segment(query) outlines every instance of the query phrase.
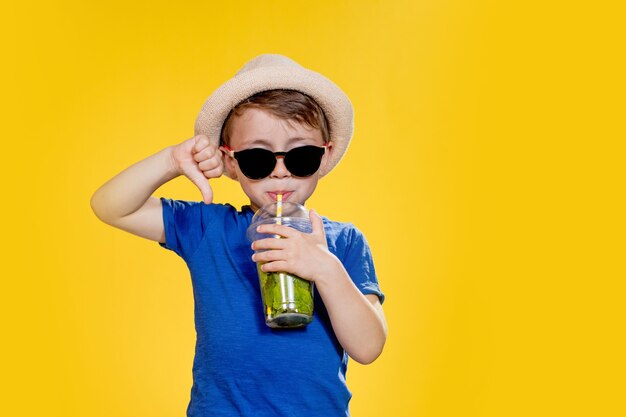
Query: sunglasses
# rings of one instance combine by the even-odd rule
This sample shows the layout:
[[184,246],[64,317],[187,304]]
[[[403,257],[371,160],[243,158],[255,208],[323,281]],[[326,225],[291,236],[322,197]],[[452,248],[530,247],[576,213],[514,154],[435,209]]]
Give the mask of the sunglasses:
[[314,174],[320,168],[322,157],[326,150],[327,144],[322,147],[310,145],[298,147],[292,149],[286,152],[273,152],[269,150],[260,148],[252,148],[239,151],[235,151],[224,145],[229,155],[237,160],[240,169],[244,175],[250,179],[256,180],[265,178],[271,174],[276,166],[277,158],[282,158],[286,168],[293,175],[299,177],[308,177]]

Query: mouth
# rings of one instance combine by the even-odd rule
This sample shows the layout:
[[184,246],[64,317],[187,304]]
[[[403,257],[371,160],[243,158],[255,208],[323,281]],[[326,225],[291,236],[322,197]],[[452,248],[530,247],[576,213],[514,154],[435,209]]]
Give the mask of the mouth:
[[273,191],[268,191],[267,194],[270,198],[273,201],[277,201],[277,196],[282,193],[282,201],[286,201],[293,193],[293,191],[275,190]]

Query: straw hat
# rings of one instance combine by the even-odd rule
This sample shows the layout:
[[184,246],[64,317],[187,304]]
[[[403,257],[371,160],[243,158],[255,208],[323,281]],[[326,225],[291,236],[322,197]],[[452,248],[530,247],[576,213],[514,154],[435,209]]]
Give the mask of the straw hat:
[[320,174],[325,175],[334,168],[341,159],[347,149],[353,134],[353,110],[351,102],[339,87],[327,78],[316,72],[306,69],[287,57],[275,54],[264,54],[253,59],[237,72],[234,77],[224,83],[208,97],[198,115],[195,124],[195,134],[205,134],[218,145],[223,124],[230,111],[238,104],[247,98],[259,92],[276,89],[295,90],[306,94],[313,98],[321,107],[329,123],[330,139],[333,143],[333,151],[327,164],[321,169]]

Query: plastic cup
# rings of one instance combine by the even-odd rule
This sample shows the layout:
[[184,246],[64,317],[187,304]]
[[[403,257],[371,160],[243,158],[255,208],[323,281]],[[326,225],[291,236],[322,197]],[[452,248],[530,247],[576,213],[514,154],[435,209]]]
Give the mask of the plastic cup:
[[[262,272],[261,267],[262,263],[257,263],[257,268],[263,305],[263,312],[267,326],[274,328],[293,328],[307,326],[313,319],[313,295],[314,287],[312,282],[286,272]],[[255,229],[262,224],[281,224],[306,233],[311,233],[312,229],[308,212],[305,207],[299,204],[290,202],[282,202],[282,215],[277,217],[277,203],[271,203],[258,210],[253,217],[246,234],[250,242],[268,237],[281,238],[276,235],[259,233]]]

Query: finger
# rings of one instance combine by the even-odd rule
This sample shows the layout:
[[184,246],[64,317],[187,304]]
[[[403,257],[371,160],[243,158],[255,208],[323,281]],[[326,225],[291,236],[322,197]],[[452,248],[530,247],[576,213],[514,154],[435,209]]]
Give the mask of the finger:
[[257,227],[257,232],[261,233],[272,234],[276,234],[286,238],[294,237],[301,233],[294,229],[284,225],[274,224],[264,224]]
[[260,239],[253,242],[252,246],[251,246],[253,250],[276,250],[285,249],[288,244],[285,239],[267,238],[263,238],[265,239]]
[[219,178],[223,173],[223,166],[221,165],[217,167],[210,170],[203,171],[204,176],[209,179],[214,178]]
[[269,262],[285,260],[285,255],[282,251],[278,250],[271,250],[267,251],[256,253],[251,257],[254,262]]
[[219,157],[217,158],[221,159],[221,151],[220,151],[214,146],[211,146],[211,145],[193,154],[193,157],[196,162],[200,162],[214,158]]
[[213,157],[213,158],[206,160],[203,161],[198,163],[198,166],[201,171],[208,171],[216,168],[220,166],[221,166],[222,162],[221,158],[219,158]]
[[323,219],[317,213],[313,208],[309,212],[309,216],[312,226],[312,234],[320,235],[325,237],[325,232],[324,228]]
[[205,135],[198,135],[193,138],[194,140],[194,145],[192,149],[193,152],[195,153],[199,152],[210,145],[210,139]]
[[276,261],[268,262],[262,265],[261,266],[261,270],[265,272],[291,272],[287,269],[289,269],[289,265],[287,261],[279,260]]
[[192,167],[187,169],[187,172],[185,172],[185,176],[191,180],[196,186],[200,191],[203,197],[203,201],[207,204],[211,204],[213,197],[213,193],[211,188],[207,179],[202,172],[195,166]]

